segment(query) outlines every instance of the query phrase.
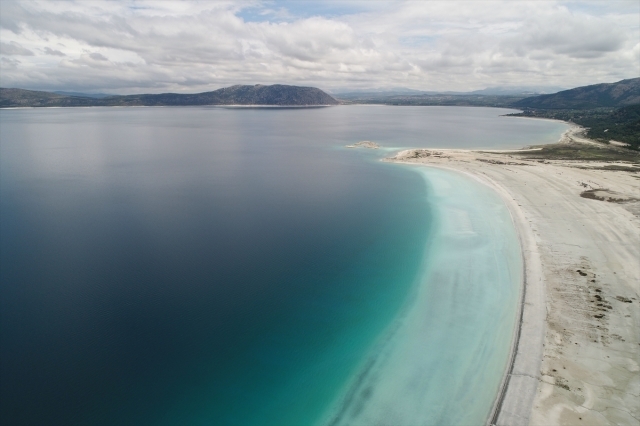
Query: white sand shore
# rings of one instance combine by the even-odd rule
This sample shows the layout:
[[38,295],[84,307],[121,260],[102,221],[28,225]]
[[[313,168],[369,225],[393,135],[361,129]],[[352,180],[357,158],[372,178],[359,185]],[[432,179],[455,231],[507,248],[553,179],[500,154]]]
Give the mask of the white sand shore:
[[[513,364],[505,381],[505,394],[492,421],[500,425],[640,425],[640,252],[640,172],[596,169],[601,163],[559,160],[528,160],[505,153],[439,149],[435,150],[405,150],[388,161],[426,164],[470,173],[497,189],[509,206],[520,233],[526,267],[526,291],[521,332]],[[563,135],[561,142],[595,143],[579,136],[577,127]],[[587,190],[594,190],[590,199],[579,196]]]

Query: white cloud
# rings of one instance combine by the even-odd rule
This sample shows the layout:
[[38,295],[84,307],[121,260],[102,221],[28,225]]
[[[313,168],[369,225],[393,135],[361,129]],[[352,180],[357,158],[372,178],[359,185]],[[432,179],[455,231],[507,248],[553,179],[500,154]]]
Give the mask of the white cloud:
[[69,1],[1,1],[0,9],[0,86],[40,89],[93,90],[119,93],[177,91],[189,92],[209,90],[233,84],[282,83],[313,85],[327,89],[403,86],[428,90],[468,90],[500,85],[551,85],[568,87],[640,76],[640,23],[640,6],[636,1],[575,3],[547,1],[515,2],[511,1],[347,2],[304,2],[277,4],[271,2]]
[[34,56],[34,53],[28,49],[25,48],[21,45],[14,41],[8,43],[0,42],[0,54],[8,56],[14,55],[23,56]]
[[55,49],[51,49],[50,47],[44,47],[43,51],[46,55],[59,56],[66,56],[65,54],[60,51]]
[[4,69],[8,70],[12,70],[17,69],[17,68],[20,63],[20,61],[15,59],[3,57],[1,58],[0,59],[0,66]]

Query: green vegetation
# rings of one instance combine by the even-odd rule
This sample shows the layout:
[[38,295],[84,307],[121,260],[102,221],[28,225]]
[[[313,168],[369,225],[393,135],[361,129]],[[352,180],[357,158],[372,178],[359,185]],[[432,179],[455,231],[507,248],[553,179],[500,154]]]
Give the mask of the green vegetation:
[[[508,152],[512,156],[518,156],[522,158],[537,160],[570,160],[593,161],[609,162],[614,161],[622,161],[632,163],[640,163],[640,153],[632,151],[628,149],[607,145],[598,146],[580,143],[560,143],[556,144],[544,145],[539,146],[540,150],[532,151],[519,151]],[[636,169],[628,170],[623,166],[615,167],[604,167],[608,170],[633,171],[637,171]]]
[[566,110],[562,109],[546,110],[525,110],[524,112],[516,114],[509,114],[512,116],[519,116],[557,119],[575,123],[586,128],[587,128],[587,136],[592,139],[604,142],[612,140],[629,144],[629,148],[636,150],[640,149],[640,105],[632,105],[616,109],[608,108],[603,108],[588,110]]
[[640,77],[609,84],[600,84],[575,88],[550,95],[544,95],[523,99],[514,103],[513,106],[523,108],[524,112],[510,116],[520,116],[556,119],[574,123],[587,128],[587,138],[607,143],[611,140],[628,144],[631,149],[636,150],[640,149]]
[[620,171],[635,172],[639,172],[640,170],[640,166],[637,167],[633,166],[626,166],[614,164],[609,164],[611,165],[606,165],[602,167],[598,167],[597,169],[603,170]]

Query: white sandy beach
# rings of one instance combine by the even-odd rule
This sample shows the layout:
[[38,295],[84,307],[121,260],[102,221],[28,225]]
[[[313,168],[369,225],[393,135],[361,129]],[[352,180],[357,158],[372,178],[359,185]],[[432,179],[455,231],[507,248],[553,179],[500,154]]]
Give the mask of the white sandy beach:
[[[448,168],[471,174],[492,186],[503,196],[519,229],[526,269],[526,283],[519,343],[506,379],[505,392],[496,409],[496,415],[489,421],[501,425],[640,425],[640,253],[640,172],[597,169],[602,163],[559,160],[528,160],[502,153],[439,149],[403,151],[388,161],[423,164]],[[573,128],[563,136],[562,142],[594,143],[581,137],[578,128]],[[592,191],[592,198],[581,197],[581,192]]]

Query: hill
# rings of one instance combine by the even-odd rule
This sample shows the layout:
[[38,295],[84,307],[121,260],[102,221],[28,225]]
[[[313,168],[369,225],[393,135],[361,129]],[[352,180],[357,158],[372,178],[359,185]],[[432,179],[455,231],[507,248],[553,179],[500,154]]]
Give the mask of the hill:
[[108,97],[113,95],[106,94],[100,93],[90,93],[76,92],[58,91],[54,91],[53,93],[66,96],[86,97],[93,98],[103,98]]
[[343,100],[344,103],[363,104],[378,104],[391,105],[414,106],[465,106],[488,107],[498,107],[509,108],[516,101],[523,99],[523,96],[494,95],[445,93],[435,94],[424,93],[422,94],[396,94],[392,95],[371,93],[339,95],[339,99]]
[[0,107],[32,107],[55,106],[82,106],[80,105],[71,105],[77,103],[81,103],[89,98],[82,98],[59,94],[41,91],[34,91],[11,88],[0,88]]
[[630,148],[636,150],[640,149],[640,104],[622,107],[617,109],[605,108],[586,110],[554,109],[555,110],[525,110],[524,112],[515,114],[508,114],[511,116],[519,116],[539,118],[547,118],[561,120],[575,123],[586,128],[588,137],[603,142],[607,142],[612,140],[629,144]]
[[520,108],[551,109],[590,109],[606,107],[619,107],[636,104],[640,104],[640,78],[634,78],[620,81],[615,83],[608,83],[585,86],[563,91],[553,94],[530,97],[514,102],[512,106]]
[[283,85],[237,85],[213,91],[195,94],[178,94],[174,93],[129,95],[123,96],[110,96],[102,98],[92,98],[81,96],[71,96],[47,92],[0,88],[0,108],[15,107],[61,107],[84,106],[180,106],[203,105],[259,105],[282,106],[306,106],[335,105],[340,102],[318,88]]

